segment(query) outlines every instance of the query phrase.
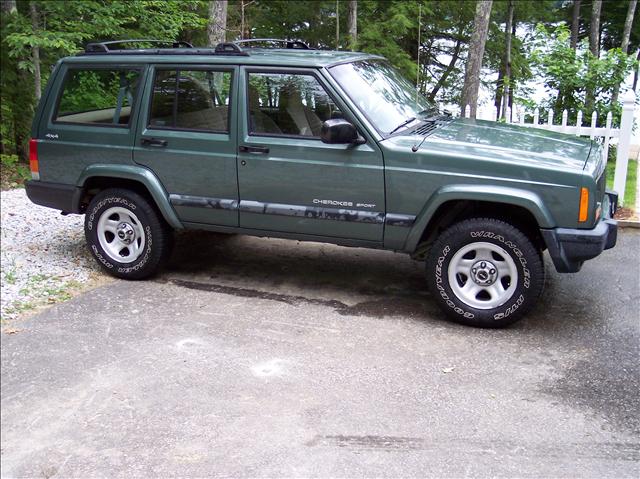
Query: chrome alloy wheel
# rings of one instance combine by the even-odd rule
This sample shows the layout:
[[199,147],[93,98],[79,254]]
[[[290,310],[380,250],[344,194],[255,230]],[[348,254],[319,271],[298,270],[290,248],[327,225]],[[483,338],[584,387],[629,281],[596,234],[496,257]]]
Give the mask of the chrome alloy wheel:
[[449,264],[448,271],[449,284],[453,292],[462,302],[476,309],[492,309],[500,306],[509,300],[517,287],[518,279],[518,272],[515,262],[505,249],[495,244],[486,242],[476,242],[467,245],[460,249],[452,258]]
[[113,207],[106,210],[100,217],[97,227],[97,234],[100,245],[109,257],[113,260],[120,263],[130,263],[138,259],[144,250],[145,244],[145,234],[142,225],[135,214],[128,210],[122,207]]

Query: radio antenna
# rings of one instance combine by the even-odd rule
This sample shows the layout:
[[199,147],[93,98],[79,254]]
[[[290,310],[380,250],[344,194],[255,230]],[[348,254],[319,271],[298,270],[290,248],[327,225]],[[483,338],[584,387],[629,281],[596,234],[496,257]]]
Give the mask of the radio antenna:
[[420,73],[420,58],[421,36],[421,4],[419,4],[419,16],[418,29],[417,52],[417,65],[416,88],[416,107],[418,102],[419,83]]
[[[418,103],[419,88],[420,68],[421,30],[421,4],[419,4],[419,13],[418,30],[417,53],[417,66],[416,83],[415,102],[415,106],[417,112],[419,110]],[[416,152],[419,146],[417,146],[418,140],[418,128],[415,131],[415,137],[414,144],[412,148],[412,152]],[[424,142],[424,138],[420,144],[420,145]]]

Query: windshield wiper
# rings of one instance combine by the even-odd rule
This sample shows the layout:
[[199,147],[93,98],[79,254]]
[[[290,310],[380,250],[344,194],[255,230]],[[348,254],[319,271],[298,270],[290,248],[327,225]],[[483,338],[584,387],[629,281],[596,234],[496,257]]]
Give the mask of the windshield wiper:
[[393,134],[401,128],[412,122],[417,119],[414,117],[410,117],[395,128],[389,132],[389,135]]

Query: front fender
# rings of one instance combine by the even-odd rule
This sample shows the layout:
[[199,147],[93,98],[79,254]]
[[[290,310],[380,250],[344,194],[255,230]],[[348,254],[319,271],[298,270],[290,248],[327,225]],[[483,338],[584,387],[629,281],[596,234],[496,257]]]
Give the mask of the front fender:
[[183,229],[183,226],[170,203],[166,192],[160,181],[155,174],[148,169],[140,166],[112,164],[92,164],[85,168],[78,179],[76,185],[82,188],[90,178],[97,177],[117,178],[131,180],[138,182],[145,186],[167,223],[175,229]]
[[553,217],[548,210],[539,196],[533,192],[516,188],[508,187],[476,185],[448,185],[437,190],[429,199],[417,217],[405,243],[404,250],[412,253],[417,247],[422,235],[433,216],[440,206],[449,201],[463,200],[482,201],[512,205],[524,208],[530,212],[536,220],[539,228],[552,228],[556,226]]

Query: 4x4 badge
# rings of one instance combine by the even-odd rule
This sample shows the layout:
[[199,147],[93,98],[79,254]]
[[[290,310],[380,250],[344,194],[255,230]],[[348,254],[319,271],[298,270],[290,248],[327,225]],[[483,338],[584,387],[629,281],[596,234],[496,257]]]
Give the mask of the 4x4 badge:
[[51,139],[57,139],[59,138],[58,134],[46,134],[45,137]]

